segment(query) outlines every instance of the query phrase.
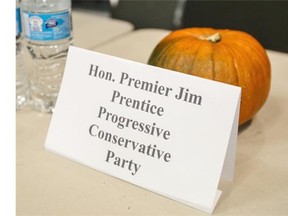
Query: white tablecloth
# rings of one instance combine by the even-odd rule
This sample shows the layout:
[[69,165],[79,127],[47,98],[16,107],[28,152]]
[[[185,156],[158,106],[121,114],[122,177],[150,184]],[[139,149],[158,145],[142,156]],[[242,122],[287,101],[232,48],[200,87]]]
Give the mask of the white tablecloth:
[[102,16],[97,15],[95,12],[91,11],[90,12],[73,10],[72,13],[73,32],[74,40],[74,45],[82,48],[89,49],[93,48],[100,44],[105,43],[116,38],[126,34],[134,29],[134,27],[131,23],[122,20],[112,19],[108,17]]

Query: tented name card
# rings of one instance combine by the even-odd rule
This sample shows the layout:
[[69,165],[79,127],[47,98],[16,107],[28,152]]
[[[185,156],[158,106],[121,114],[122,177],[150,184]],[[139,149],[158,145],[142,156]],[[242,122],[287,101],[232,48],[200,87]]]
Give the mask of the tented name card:
[[169,198],[211,214],[221,193],[217,188],[221,177],[231,180],[233,175],[238,125],[239,105],[241,90],[237,87],[205,79],[110,56],[70,46],[65,71],[57,103],[51,122],[45,145],[46,149],[110,175],[165,196]]

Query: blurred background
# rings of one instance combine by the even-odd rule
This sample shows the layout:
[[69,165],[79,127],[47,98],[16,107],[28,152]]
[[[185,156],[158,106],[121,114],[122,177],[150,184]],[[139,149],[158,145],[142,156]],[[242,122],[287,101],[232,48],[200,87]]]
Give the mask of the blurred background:
[[91,10],[101,15],[128,21],[134,24],[136,29],[143,28],[157,28],[173,30],[181,28],[194,27],[209,27],[240,30],[244,31],[252,35],[259,40],[262,45],[267,49],[284,52],[288,52],[288,1],[267,1],[263,0],[253,1],[243,1],[235,0],[223,1],[215,0],[211,1],[205,0],[200,1],[192,0],[134,0],[72,0],[72,9],[87,10]]

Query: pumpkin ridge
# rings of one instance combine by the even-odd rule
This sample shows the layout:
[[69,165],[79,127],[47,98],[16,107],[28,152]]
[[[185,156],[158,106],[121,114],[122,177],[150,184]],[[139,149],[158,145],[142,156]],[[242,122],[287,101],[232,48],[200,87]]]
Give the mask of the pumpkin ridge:
[[[177,42],[181,41],[184,38],[179,37],[178,38],[174,38],[172,42],[170,41],[168,45],[166,45],[163,49],[162,47],[159,53],[160,54],[154,53],[156,54],[156,58],[154,61],[157,59],[160,59],[158,60],[162,61],[162,57],[165,56],[168,51],[170,51],[170,48],[173,48]],[[170,36],[167,36],[167,37],[163,39],[163,43],[165,40],[165,39],[169,39],[168,37]],[[151,58],[152,56],[150,58],[150,59],[154,59],[155,58]],[[150,60],[149,61],[150,63]]]
[[[195,40],[195,38],[188,35],[184,37],[181,37],[181,40],[179,40],[175,41],[173,45],[176,46],[177,43],[180,43],[184,41],[185,40],[192,40],[193,42],[197,42],[197,40]],[[173,64],[172,68],[176,68],[175,67],[178,63],[178,61],[177,61],[178,59],[176,55],[175,54],[174,58],[177,59],[176,61],[175,59],[174,66]],[[189,69],[187,72],[183,71],[179,71],[185,73],[189,73]],[[176,53],[179,55],[181,55],[181,52],[178,52],[180,53]],[[193,62],[195,59],[196,58],[193,58]],[[171,47],[169,48],[173,48],[175,47]]]
[[[241,94],[241,103],[240,101],[241,106],[239,107],[244,106],[241,104],[246,104],[247,102],[243,99],[243,95],[245,91],[246,92],[245,86],[245,82],[246,81],[242,82],[242,74],[240,72],[237,61],[235,57],[238,53],[237,46],[229,46],[227,47],[229,51],[228,51],[232,57],[233,61],[233,66],[235,67],[236,75],[237,73],[238,84],[241,88],[242,93]],[[242,116],[244,115],[241,113],[245,112],[240,108],[240,116]],[[242,119],[243,123],[244,122],[246,122],[246,115],[244,120]],[[241,124],[242,122],[238,122]],[[244,117],[240,117],[242,118]]]
[[[148,64],[157,65],[156,62],[157,62],[161,59],[165,52],[168,48],[174,45],[174,43],[168,43],[168,46],[166,42],[165,42],[168,36],[167,36],[159,42],[155,49],[156,50],[160,50],[159,52],[155,52],[153,51],[148,61],[150,63]],[[163,47],[165,48],[162,48]]]
[[[249,48],[253,54],[257,56],[257,61],[264,62],[265,62],[265,66],[267,66],[270,68],[271,68],[271,66],[269,60],[265,54],[265,49],[259,44],[257,44],[257,47],[253,45],[251,45],[248,41],[244,40],[239,40],[237,41],[241,43],[233,43],[228,46],[235,48],[239,51],[241,49],[238,49],[243,47],[242,43],[240,42],[244,43],[244,46]],[[264,81],[266,80],[265,77],[267,77],[271,78],[271,75],[270,70],[267,70],[263,69],[263,72],[266,74],[262,74],[263,79]],[[270,89],[270,81],[268,84],[267,82],[264,84],[269,85],[269,87]],[[259,50],[260,47],[262,51]],[[241,54],[244,56],[247,56],[245,55]],[[251,38],[255,39],[252,37],[251,37]],[[258,43],[257,40],[256,42]],[[269,88],[268,90],[269,92]]]
[[[264,55],[265,51],[265,48],[263,47],[259,44],[257,44],[257,47],[255,46],[256,44],[253,44],[253,46],[249,46],[249,47],[253,52],[253,53],[257,54],[257,56],[261,62],[265,62],[266,66],[268,66],[270,69],[271,71],[271,67],[268,57]],[[264,70],[265,74],[263,74],[264,78],[265,76],[269,76],[271,79],[271,72],[270,74],[269,70]],[[261,48],[261,51],[258,49]],[[268,85],[270,86],[270,82]]]
[[238,69],[237,62],[236,62],[233,54],[229,48],[230,47],[228,47],[224,45],[222,45],[222,48],[225,49],[228,54],[229,52],[229,54],[231,57],[233,63],[232,65],[236,74],[237,81],[237,85],[240,86],[239,75]]
[[214,80],[216,76],[215,66],[214,57],[214,53],[216,52],[214,44],[211,44],[212,50],[211,55],[212,69],[212,79]]
[[[259,110],[266,100],[269,94],[270,86],[270,82],[266,82],[268,81],[264,78],[268,76],[269,76],[270,79],[269,80],[271,79],[271,74],[270,72],[271,68],[269,61],[265,56],[261,50],[260,52],[258,47],[258,49],[254,46],[250,46],[249,48],[253,51],[254,55],[259,59],[256,61],[260,62],[264,62],[268,64],[267,65],[270,69],[270,70],[265,70],[265,69],[262,64],[259,68],[261,68],[261,72],[264,72],[260,74],[261,75],[255,73],[255,72],[251,74],[253,74],[255,78],[254,77],[255,81],[257,76],[258,77],[260,76],[261,81],[264,81],[263,86],[267,87],[267,89],[265,89],[267,92],[267,94],[263,95],[263,91],[262,94],[259,96],[264,97],[264,100],[259,100],[259,101],[258,105],[257,103],[257,108],[255,113]],[[258,95],[258,91],[259,89],[256,90],[257,95]],[[263,47],[262,49],[265,51]],[[259,104],[260,102],[261,102],[263,103]],[[256,105],[254,102],[254,106]],[[257,71],[259,70],[254,70]]]
[[193,74],[193,66],[194,68],[195,59],[198,59],[196,58],[199,50],[200,44],[203,42],[201,40],[197,40],[198,44],[195,50],[195,52],[193,60],[191,63],[190,69],[188,70],[188,74],[189,73]]
[[[247,68],[252,68],[252,70],[250,69],[250,71],[249,75],[251,76],[250,79],[251,85],[249,85],[249,93],[253,96],[249,96],[255,99],[252,104],[251,101],[249,104],[251,105],[249,109],[247,109],[248,115],[249,116],[254,116],[254,114],[258,111],[260,106],[259,105],[259,98],[257,97],[259,93],[258,94],[259,89],[252,86],[257,86],[257,84],[255,85],[256,79],[255,75],[254,62],[251,62],[250,59],[249,55],[242,49],[239,49],[240,46],[235,46],[236,49],[238,53],[238,55],[240,55],[242,59],[245,59],[246,64],[249,64],[249,67]],[[248,100],[247,104],[249,102]]]
[[[258,54],[261,59],[266,62],[269,62],[266,57],[262,51],[263,50],[265,51],[264,47],[253,37],[242,32],[243,36],[243,38],[241,38],[237,37],[237,41],[235,38],[234,40],[238,42],[236,43],[232,43],[235,44],[235,45],[240,47],[243,45],[239,45],[239,43],[243,43],[246,46],[253,50],[253,52]],[[227,39],[233,39],[233,34],[230,34],[229,37],[232,37]],[[253,42],[255,43],[251,44],[251,40],[255,41]],[[259,50],[260,48],[261,50],[261,51]]]

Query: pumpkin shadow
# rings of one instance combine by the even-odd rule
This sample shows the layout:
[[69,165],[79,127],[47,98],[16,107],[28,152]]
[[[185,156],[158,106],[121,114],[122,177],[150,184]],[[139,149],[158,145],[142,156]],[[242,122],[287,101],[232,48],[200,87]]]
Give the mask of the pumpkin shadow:
[[240,134],[249,128],[252,124],[253,119],[250,119],[250,120],[246,122],[238,127],[238,136]]

